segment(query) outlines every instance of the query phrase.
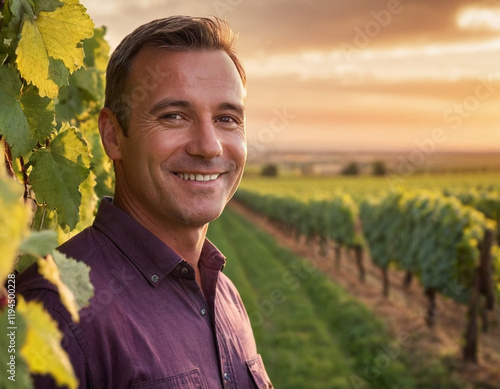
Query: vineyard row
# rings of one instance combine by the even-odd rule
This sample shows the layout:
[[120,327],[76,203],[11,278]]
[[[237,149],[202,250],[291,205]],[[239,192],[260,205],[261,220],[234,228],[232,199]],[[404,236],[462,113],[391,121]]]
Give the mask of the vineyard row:
[[[500,192],[495,190],[482,192],[475,190],[458,193],[418,190],[395,190],[375,199],[364,199],[356,203],[349,194],[336,194],[327,199],[303,199],[265,194],[240,189],[236,195],[236,199],[254,211],[264,216],[289,235],[294,235],[298,239],[304,235],[307,242],[318,241],[323,253],[330,242],[335,246],[336,257],[340,256],[341,247],[354,250],[360,272],[360,281],[364,281],[363,253],[368,252],[372,260],[382,270],[383,290],[386,297],[389,292],[388,268],[393,267],[405,271],[409,280],[414,276],[419,280],[429,300],[427,323],[431,328],[435,322],[436,299],[437,293],[469,305],[464,354],[466,360],[477,361],[477,317],[480,306],[493,310],[496,296],[500,291],[500,251],[498,247],[498,227],[500,223]],[[458,284],[458,289],[449,286]]]

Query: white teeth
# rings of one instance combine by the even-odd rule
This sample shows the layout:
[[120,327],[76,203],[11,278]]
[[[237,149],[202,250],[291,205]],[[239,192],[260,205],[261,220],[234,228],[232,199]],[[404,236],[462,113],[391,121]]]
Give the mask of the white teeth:
[[176,173],[176,175],[180,178],[185,180],[200,181],[209,181],[216,180],[219,176],[221,174],[214,174],[208,175],[196,174],[180,173]]

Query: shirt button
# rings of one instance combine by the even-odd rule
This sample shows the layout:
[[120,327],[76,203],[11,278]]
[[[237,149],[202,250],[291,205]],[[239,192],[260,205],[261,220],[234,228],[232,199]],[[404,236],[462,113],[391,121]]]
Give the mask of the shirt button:
[[182,266],[180,269],[180,273],[183,275],[187,275],[189,273],[189,269],[186,267]]
[[155,283],[158,282],[159,278],[159,276],[155,274],[151,276],[151,281]]
[[200,314],[203,316],[207,315],[206,314],[206,309],[202,308],[201,310],[200,308]]
[[226,371],[223,376],[225,381],[228,382],[230,380],[230,376]]

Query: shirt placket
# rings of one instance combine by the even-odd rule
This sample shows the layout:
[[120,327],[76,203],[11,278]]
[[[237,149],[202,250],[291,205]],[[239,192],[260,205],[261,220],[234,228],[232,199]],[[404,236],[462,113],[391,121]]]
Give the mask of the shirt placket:
[[209,310],[201,289],[198,287],[194,278],[193,270],[185,262],[181,262],[177,267],[175,271],[179,277],[184,279],[190,284],[185,290],[186,294],[191,301],[194,307],[205,322],[207,326],[211,327]]
[[[175,274],[186,281],[183,287],[193,306],[200,314],[201,318],[210,329],[210,332],[213,337],[214,346],[216,349],[217,353],[222,360],[226,359],[225,355],[227,354],[227,346],[224,341],[224,352],[221,352],[217,335],[220,331],[216,330],[213,324],[215,321],[213,308],[215,299],[215,293],[213,290],[208,297],[208,302],[195,280],[192,268],[184,262],[183,262],[178,265],[174,271]],[[223,388],[236,388],[239,386],[228,386],[225,381],[230,379],[233,375],[233,369],[228,369],[224,370],[225,363],[221,362],[221,375],[220,383]]]
[[222,380],[225,389],[235,389],[239,388],[235,374],[233,363],[225,334],[221,325],[216,320],[216,335],[219,352],[221,367]]

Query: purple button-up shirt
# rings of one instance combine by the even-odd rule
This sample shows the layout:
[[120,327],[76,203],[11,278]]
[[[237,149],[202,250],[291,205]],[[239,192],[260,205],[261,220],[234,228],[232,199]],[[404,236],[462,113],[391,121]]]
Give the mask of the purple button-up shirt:
[[[68,352],[82,388],[105,388],[109,389],[130,388],[272,388],[261,358],[258,354],[248,316],[238,293],[231,281],[221,271],[226,259],[207,239],[202,250],[199,267],[203,288],[203,292],[196,283],[194,269],[176,253],[127,214],[113,205],[110,199],[103,199],[93,225],[60,247],[60,251],[89,265],[95,292],[89,307],[82,310],[79,324],[73,323],[68,313],[62,306],[55,288],[38,275],[34,265],[19,276],[16,289],[28,299],[40,299],[59,325],[64,335],[63,346]],[[50,377],[37,377],[35,382],[39,388],[51,388]],[[50,363],[50,355],[42,355],[46,363]]]

